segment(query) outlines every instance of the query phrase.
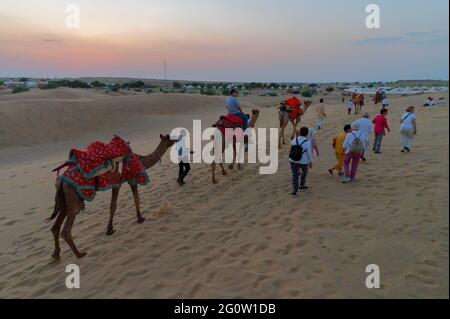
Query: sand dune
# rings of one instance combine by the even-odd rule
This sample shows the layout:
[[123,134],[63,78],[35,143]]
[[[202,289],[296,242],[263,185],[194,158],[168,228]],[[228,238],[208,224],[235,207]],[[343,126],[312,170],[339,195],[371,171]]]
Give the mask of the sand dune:
[[33,91],[16,95],[3,96],[0,102],[0,148],[21,145],[29,145],[67,141],[87,135],[92,136],[91,132],[104,132],[108,134],[113,134],[118,130],[127,130],[127,133],[141,127],[159,125],[158,118],[162,120],[168,117],[171,122],[166,122],[166,126],[173,121],[172,116],[183,115],[209,114],[213,111],[223,107],[223,98],[184,94],[156,94],[146,95],[112,96],[89,90],[61,89],[42,91]]
[[[74,90],[56,90],[51,93],[35,92],[21,95],[19,100],[2,99],[0,105],[2,136],[0,142],[2,147],[18,144],[39,144],[32,148],[2,150],[18,161],[0,164],[0,201],[0,297],[67,298],[83,297],[116,298],[311,298],[319,297],[338,298],[449,298],[448,136],[449,108],[418,109],[419,134],[412,154],[399,153],[399,117],[407,105],[421,105],[424,96],[391,98],[390,117],[393,132],[385,138],[383,156],[370,155],[368,164],[362,164],[358,182],[343,186],[336,177],[328,176],[327,170],[333,163],[332,136],[356,117],[347,115],[337,96],[328,99],[326,128],[317,135],[321,155],[316,161],[309,180],[311,190],[294,199],[290,197],[290,171],[287,161],[288,146],[281,149],[279,170],[276,175],[262,176],[258,174],[258,165],[246,165],[245,170],[231,172],[227,177],[219,176],[219,184],[211,186],[208,165],[196,164],[186,186],[181,188],[174,182],[178,169],[166,157],[161,164],[150,170],[151,184],[141,188],[142,212],[148,219],[144,225],[136,225],[131,192],[124,186],[116,216],[116,233],[111,237],[105,236],[110,194],[103,193],[78,216],[74,229],[75,240],[80,248],[88,252],[86,258],[77,261],[63,242],[62,260],[54,263],[50,257],[53,247],[49,225],[43,222],[53,206],[54,177],[49,171],[68,154],[62,145],[38,145],[66,138],[68,143],[82,132],[92,136],[94,131],[84,132],[100,121],[103,126],[123,125],[131,137],[140,137],[132,142],[137,151],[147,153],[156,145],[159,129],[170,130],[174,122],[186,125],[196,115],[210,122],[223,112],[223,97],[154,95],[121,98]],[[257,127],[277,127],[275,99],[243,98],[247,106],[260,105],[261,117]],[[65,286],[65,266],[72,262],[81,267],[81,290],[68,290]],[[368,290],[365,286],[366,266],[374,263],[380,265],[382,290]],[[305,125],[313,126],[314,114],[310,110],[303,121]],[[21,160],[30,149],[40,155],[34,159]],[[137,118],[138,128],[128,127],[129,116]],[[70,136],[61,133],[62,127],[72,127]],[[370,103],[367,109],[374,113],[379,109]],[[126,110],[127,117],[117,115]]]

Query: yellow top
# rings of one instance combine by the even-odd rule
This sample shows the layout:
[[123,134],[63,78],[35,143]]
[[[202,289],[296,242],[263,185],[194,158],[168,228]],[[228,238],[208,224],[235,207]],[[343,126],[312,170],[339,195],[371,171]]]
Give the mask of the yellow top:
[[344,153],[344,151],[343,144],[346,138],[347,134],[346,132],[342,132],[337,135],[338,136],[334,139],[335,151],[338,154]]

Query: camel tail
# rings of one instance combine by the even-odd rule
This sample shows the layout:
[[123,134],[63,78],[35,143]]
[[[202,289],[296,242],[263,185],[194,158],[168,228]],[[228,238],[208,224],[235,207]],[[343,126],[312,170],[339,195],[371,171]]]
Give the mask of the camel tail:
[[63,206],[65,201],[63,187],[63,182],[59,182],[57,186],[56,194],[55,197],[55,201],[54,210],[52,214],[49,218],[46,219],[47,222],[49,222],[55,219],[59,214],[62,210],[62,206]]

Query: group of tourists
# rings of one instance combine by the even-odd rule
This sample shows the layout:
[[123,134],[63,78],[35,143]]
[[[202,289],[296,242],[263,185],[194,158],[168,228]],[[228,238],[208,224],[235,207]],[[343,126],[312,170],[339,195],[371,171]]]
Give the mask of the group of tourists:
[[[383,138],[391,131],[388,121],[388,102],[385,96],[382,101],[383,106],[378,115],[371,119],[369,113],[364,113],[362,117],[350,124],[345,125],[342,130],[333,139],[332,143],[337,163],[327,171],[332,175],[336,173],[342,177],[342,183],[350,183],[355,180],[360,162],[365,162],[370,148],[370,137],[374,135],[372,150],[375,154],[381,154]],[[308,190],[307,179],[309,172],[313,165],[314,156],[319,156],[319,149],[315,137],[316,130],[321,130],[325,124],[326,112],[324,99],[320,99],[319,103],[316,107],[316,128],[302,127],[296,131],[296,136],[291,142],[291,149],[289,155],[289,159],[292,175],[292,196],[297,196],[298,192]],[[411,152],[412,144],[417,132],[415,108],[411,105],[401,117],[400,126],[401,152]],[[176,146],[180,163],[179,170],[178,184],[185,185],[184,180],[190,171],[188,155],[189,151],[186,147],[186,132],[182,131]],[[242,119],[243,129],[247,129],[249,117],[243,110],[238,99],[239,92],[233,89],[225,102],[225,106],[229,115],[235,115]],[[351,106],[347,112],[351,115]]]
[[[337,134],[333,139],[332,144],[336,159],[336,164],[328,170],[330,175],[337,174],[342,177],[342,183],[350,183],[355,180],[360,162],[366,162],[370,147],[370,140],[373,135],[373,141],[372,150],[374,154],[381,154],[383,138],[391,131],[388,121],[389,110],[387,108],[389,104],[387,98],[383,96],[382,103],[383,107],[378,114],[372,120],[369,113],[365,113],[362,117],[350,124],[345,125],[342,131]],[[310,129],[303,127],[297,132],[297,136],[291,143],[291,149],[289,157],[292,174],[292,195],[297,196],[299,190],[308,190],[306,183],[309,169],[311,169],[314,156],[313,153],[313,144],[311,138],[308,138]],[[410,106],[401,117],[400,122],[400,130],[401,152],[411,152],[413,141],[417,133],[417,125],[416,120],[415,107]],[[322,129],[326,115],[324,101],[322,98],[319,104],[316,108],[316,115],[317,119],[316,123],[317,129]],[[351,114],[352,104],[351,99],[348,104],[348,114]],[[318,148],[314,138],[314,144],[318,154]]]

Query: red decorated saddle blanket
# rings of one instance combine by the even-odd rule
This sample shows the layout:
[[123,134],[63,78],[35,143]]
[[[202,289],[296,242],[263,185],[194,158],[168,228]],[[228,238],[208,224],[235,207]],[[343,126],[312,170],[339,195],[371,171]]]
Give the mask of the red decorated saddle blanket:
[[[133,153],[128,143],[116,135],[108,144],[97,141],[91,144],[84,150],[72,149],[69,155],[69,159],[64,165],[60,166],[57,170],[67,167],[64,173],[57,178],[57,182],[64,181],[74,187],[81,198],[88,201],[92,201],[95,197],[97,191],[106,191],[112,188],[119,187],[122,183],[127,182],[132,185],[146,185],[149,181],[148,176],[143,165],[140,160],[139,156]],[[120,170],[120,163],[122,167]]]
[[[235,130],[239,128],[243,129],[244,126],[243,119],[238,116],[234,114],[228,114],[228,115],[220,117],[219,121],[213,126],[220,130],[220,131],[225,138],[225,141],[231,142],[235,137],[237,141],[243,141],[245,137],[244,131],[240,130]],[[233,130],[226,130],[231,129]]]
[[293,97],[283,101],[284,108],[283,106],[282,110],[287,111],[289,115],[291,120],[295,121],[301,113],[302,111],[301,106],[301,102],[298,98],[294,97]]

